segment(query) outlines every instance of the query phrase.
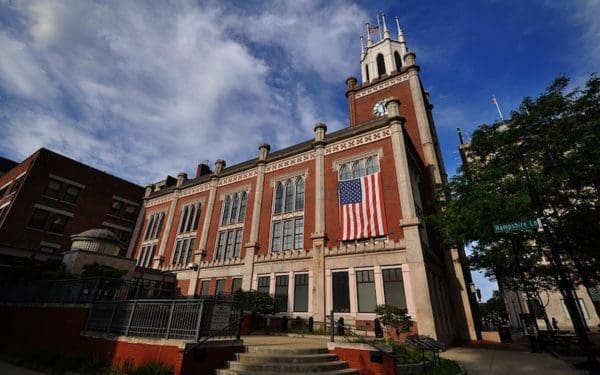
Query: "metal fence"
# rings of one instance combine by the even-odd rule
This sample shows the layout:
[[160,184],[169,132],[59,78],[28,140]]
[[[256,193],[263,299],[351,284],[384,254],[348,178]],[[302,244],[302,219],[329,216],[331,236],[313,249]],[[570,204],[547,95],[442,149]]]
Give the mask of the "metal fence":
[[241,309],[232,299],[213,298],[209,299],[143,300],[121,301],[98,301],[93,304],[86,325],[86,330],[110,333],[119,335],[200,341],[204,338],[225,337],[237,336],[241,322]]
[[172,299],[179,296],[179,291],[171,285],[165,286],[149,280],[129,280],[98,278],[89,278],[85,279],[53,280],[40,280],[24,282],[0,287],[0,302],[11,303],[62,303],[66,304],[81,303],[90,303],[96,301],[117,301],[140,298]]

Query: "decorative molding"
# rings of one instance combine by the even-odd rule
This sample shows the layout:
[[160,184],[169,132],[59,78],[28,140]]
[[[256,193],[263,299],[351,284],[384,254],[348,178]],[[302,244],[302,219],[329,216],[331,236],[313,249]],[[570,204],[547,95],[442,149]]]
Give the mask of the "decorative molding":
[[180,197],[184,197],[198,193],[210,190],[210,182],[208,182],[195,186],[187,188],[181,191],[180,196]]
[[218,201],[222,201],[224,200],[226,196],[230,196],[237,193],[240,194],[244,192],[246,192],[249,200],[249,196],[251,191],[251,186],[250,184],[246,184],[244,185],[229,189],[220,191],[219,194]]
[[257,176],[257,172],[256,168],[251,169],[253,170],[249,170],[225,177],[219,179],[218,185],[219,187],[234,183],[240,181],[244,180]]
[[350,156],[337,159],[332,162],[332,171],[338,173],[339,169],[342,164],[345,164],[359,160],[365,160],[370,157],[376,157],[379,164],[377,165],[381,165],[380,161],[383,159],[383,150],[380,146],[379,148]]
[[278,182],[282,182],[282,183],[289,179],[293,179],[294,180],[298,177],[304,177],[305,181],[309,174],[308,169],[309,168],[304,168],[306,169],[297,170],[275,177],[270,180],[270,188],[274,188]]
[[173,193],[160,197],[155,198],[148,201],[145,206],[147,208],[153,207],[161,204],[164,203],[172,201],[174,197]]
[[325,151],[325,155],[329,155],[338,152],[353,148],[359,146],[379,141],[386,138],[391,136],[391,132],[388,128],[371,133],[365,134],[361,136],[336,143],[326,146]]
[[244,264],[244,260],[242,258],[238,257],[231,257],[229,258],[221,259],[217,259],[209,261],[204,261],[200,263],[200,267],[201,269],[208,268],[228,266],[240,265]]
[[409,78],[408,74],[404,74],[406,75],[399,76],[381,83],[374,85],[364,89],[357,92],[355,96],[356,99],[369,95],[382,90],[386,88],[401,82],[407,81]]
[[357,254],[396,250],[407,250],[402,240],[398,241],[392,240],[376,240],[374,241],[345,244],[341,244],[337,247],[333,248],[325,248],[324,255],[326,257]]
[[275,262],[280,261],[293,260],[308,259],[312,256],[305,250],[287,250],[289,251],[284,251],[270,252],[264,255],[255,255],[254,259],[254,263]]
[[266,168],[265,173],[269,173],[285,168],[306,162],[314,159],[315,156],[314,151],[311,151],[306,153],[286,159],[271,163],[268,164]]

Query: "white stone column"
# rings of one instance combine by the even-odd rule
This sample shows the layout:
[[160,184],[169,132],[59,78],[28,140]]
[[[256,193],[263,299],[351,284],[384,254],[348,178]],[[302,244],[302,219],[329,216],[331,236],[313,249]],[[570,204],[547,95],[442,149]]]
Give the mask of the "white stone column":
[[322,123],[317,123],[314,128],[315,136],[314,144],[315,150],[315,223],[314,231],[311,233],[312,245],[312,249],[310,249],[312,256],[313,283],[311,291],[313,304],[312,309],[314,313],[314,319],[322,322],[327,314],[326,308],[325,277],[325,256],[324,258],[325,245],[327,238],[325,224],[325,168],[324,164],[325,154],[325,135],[328,127]]
[[385,298],[384,287],[381,268],[379,265],[375,265],[374,268],[375,291],[376,293],[376,304],[379,305],[385,304]]
[[350,309],[350,315],[354,317],[358,314],[358,293],[357,289],[355,269],[353,267],[349,267],[347,271],[348,273],[348,285],[349,289]]
[[132,258],[135,250],[135,246],[137,243],[138,236],[140,235],[140,231],[144,222],[145,208],[145,200],[141,206],[140,206],[138,215],[134,229],[130,238],[130,241],[126,255],[127,258]]
[[409,274],[414,297],[419,296],[415,300],[414,318],[417,323],[419,333],[437,338],[435,321],[432,306],[432,298],[429,285],[420,235],[419,230],[419,219],[416,214],[405,142],[403,125],[404,119],[400,116],[399,107],[400,101],[396,98],[392,98],[386,103],[386,107],[390,121],[391,138],[401,206],[402,218],[399,224],[403,230],[407,262],[411,268]]
[[266,167],[266,159],[270,150],[270,145],[266,144],[261,144],[259,147],[259,155],[257,165],[257,170],[256,185],[253,206],[249,240],[245,245],[245,251],[242,289],[250,291],[253,272],[254,260],[255,255],[259,247],[258,237],[261,215],[262,201],[264,190],[264,183]]

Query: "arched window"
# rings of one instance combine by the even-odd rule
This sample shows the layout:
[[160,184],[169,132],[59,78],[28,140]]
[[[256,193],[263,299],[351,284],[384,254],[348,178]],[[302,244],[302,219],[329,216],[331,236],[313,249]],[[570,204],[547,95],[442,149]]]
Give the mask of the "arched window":
[[340,181],[347,180],[352,178],[350,171],[346,165],[345,164],[341,166],[339,172],[339,179]]
[[303,209],[304,207],[304,197],[305,187],[304,182],[302,177],[298,177],[296,180],[296,187],[295,206],[295,210],[298,211]]
[[366,65],[365,63],[366,81],[370,81],[369,67],[367,63]]
[[146,233],[144,237],[144,241],[145,240],[149,239],[152,232],[153,227],[156,217],[156,215],[152,215],[150,218],[147,228]]
[[282,212],[283,192],[283,186],[281,182],[278,182],[276,186],[275,198],[274,211],[275,214],[279,214]]
[[378,54],[376,58],[377,65],[378,71],[378,77],[383,77],[381,76],[386,75],[386,70],[384,58],[382,54]]
[[239,217],[239,222],[243,222],[245,218],[246,211],[247,205],[247,193],[245,192],[243,192],[241,196],[240,204]]
[[199,203],[195,205],[195,214],[192,225],[192,230],[194,230],[194,231],[198,229],[199,219],[201,208],[200,204]]
[[378,166],[376,160],[373,160],[375,159],[371,157],[367,159],[365,164],[366,166],[366,174],[368,175],[373,174],[378,172]]
[[230,219],[229,223],[236,223],[237,221],[238,210],[239,202],[239,197],[237,193],[235,195],[234,193],[231,211]]
[[396,71],[400,71],[402,66],[402,61],[400,56],[398,52],[396,50],[394,53],[395,64],[396,66]]
[[363,163],[360,161],[355,161],[352,167],[352,174],[354,179],[359,178],[365,176],[365,169]]
[[183,211],[179,233],[182,233],[186,231],[186,227],[188,216],[189,210],[188,212],[188,207],[186,206]]
[[228,222],[230,211],[230,199],[228,195],[225,199],[224,203],[224,207],[222,221],[222,225],[227,224]]
[[293,210],[293,208],[294,184],[292,180],[288,180],[285,185],[285,195],[284,212],[289,212]]

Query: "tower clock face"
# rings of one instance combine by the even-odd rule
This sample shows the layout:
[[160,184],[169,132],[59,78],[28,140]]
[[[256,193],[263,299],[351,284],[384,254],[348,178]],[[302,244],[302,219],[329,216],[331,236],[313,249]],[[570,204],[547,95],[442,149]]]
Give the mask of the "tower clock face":
[[385,108],[386,99],[382,99],[376,103],[375,104],[372,109],[373,114],[378,117],[386,115],[387,113],[386,106]]

